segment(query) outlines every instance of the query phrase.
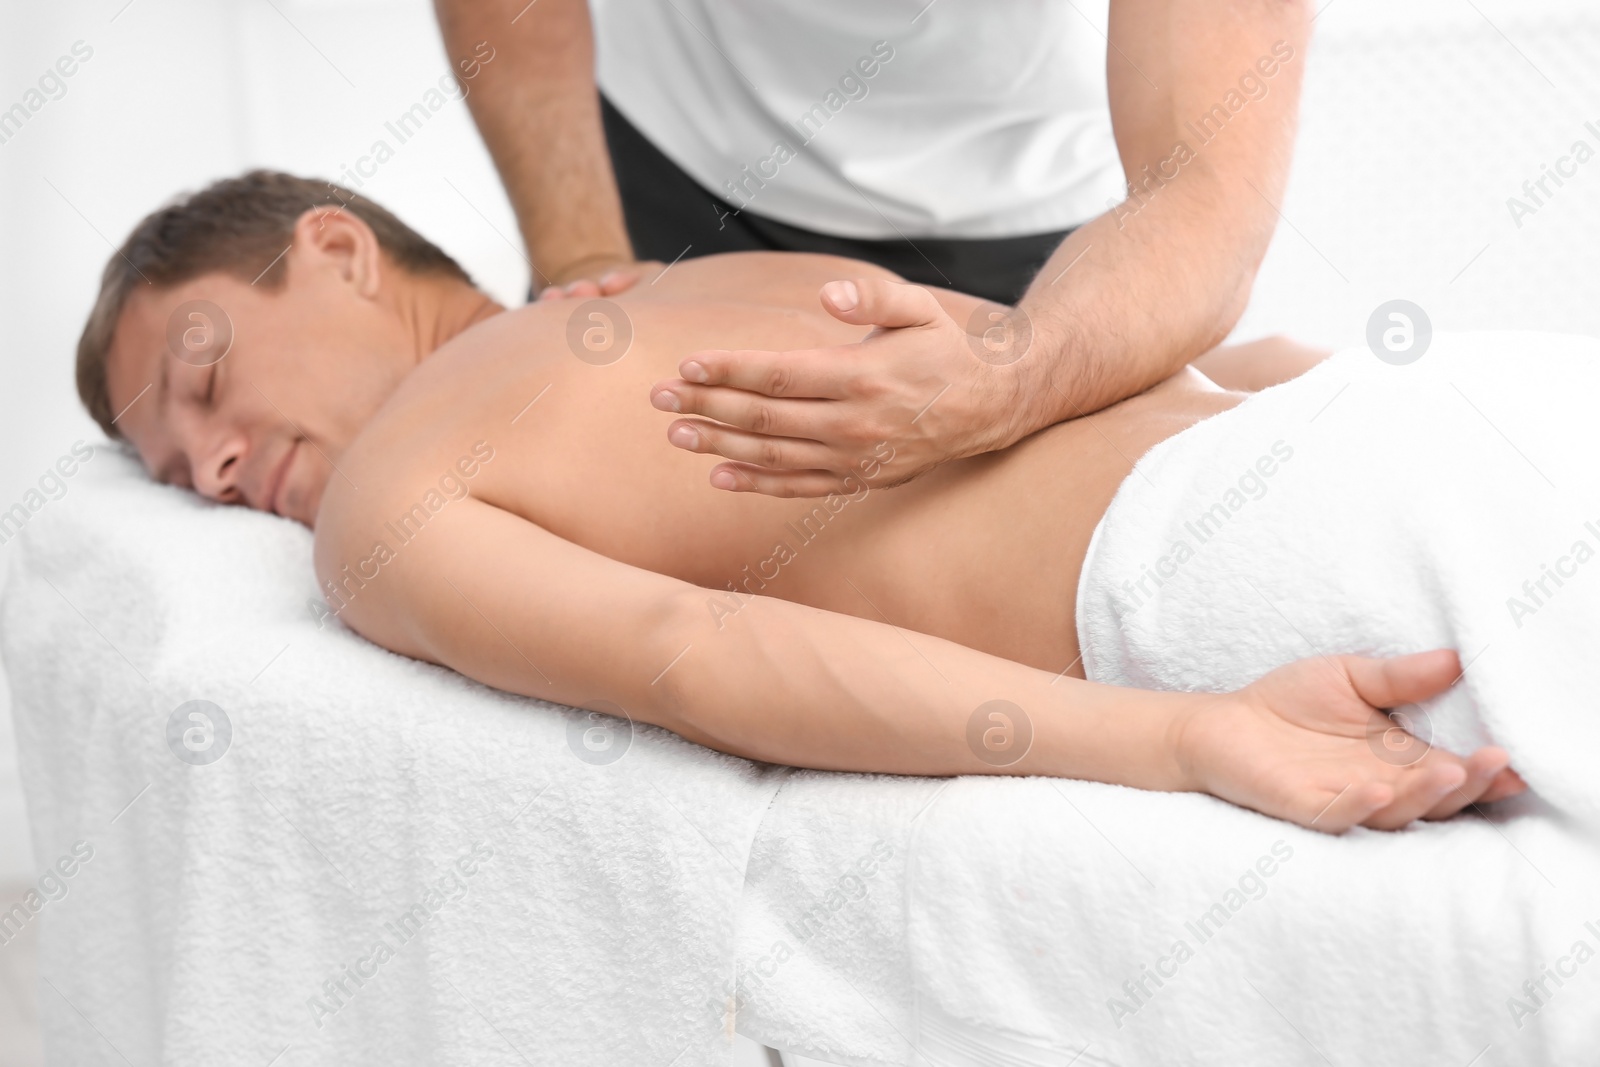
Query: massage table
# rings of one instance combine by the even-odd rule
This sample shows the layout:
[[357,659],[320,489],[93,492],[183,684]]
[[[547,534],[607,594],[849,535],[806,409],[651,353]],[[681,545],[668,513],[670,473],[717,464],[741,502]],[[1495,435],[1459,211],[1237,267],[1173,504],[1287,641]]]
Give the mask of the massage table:
[[0,622],[36,855],[45,866],[70,859],[65,893],[39,906],[42,1022],[50,1062],[69,1064],[583,1064],[669,1067],[730,1062],[734,1033],[812,1062],[936,1067],[1218,1063],[1511,1065],[1593,1062],[1600,1026],[1600,861],[1593,836],[1527,797],[1443,823],[1328,837],[1205,797],[1038,777],[925,778],[799,771],[719,755],[645,724],[515,697],[376,647],[317,611],[309,530],[150,482],[123,447],[96,441],[94,455],[12,543]]

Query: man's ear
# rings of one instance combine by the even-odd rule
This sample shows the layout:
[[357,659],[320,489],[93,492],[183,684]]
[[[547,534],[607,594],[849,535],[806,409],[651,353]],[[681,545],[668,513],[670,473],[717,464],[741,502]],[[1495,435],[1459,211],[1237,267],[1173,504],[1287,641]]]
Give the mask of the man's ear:
[[375,234],[365,222],[342,206],[323,205],[309,209],[297,219],[294,229],[294,243],[312,256],[322,260],[362,296],[369,299],[376,298],[380,289],[383,263],[382,250]]

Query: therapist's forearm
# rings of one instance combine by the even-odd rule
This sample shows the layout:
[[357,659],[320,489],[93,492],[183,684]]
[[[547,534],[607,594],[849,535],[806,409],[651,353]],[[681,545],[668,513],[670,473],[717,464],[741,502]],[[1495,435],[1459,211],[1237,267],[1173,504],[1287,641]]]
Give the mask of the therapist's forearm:
[[1175,183],[1120,227],[1116,212],[1108,212],[1076,230],[1045,266],[1019,305],[1028,314],[1034,330],[1033,357],[1018,362],[1019,391],[1026,414],[1016,438],[1045,426],[1092,413],[1156,384],[1225,339],[1242,312],[1275,220],[1272,209],[1242,182],[1235,186],[1258,203],[1241,203],[1231,214],[1218,211],[1217,179],[1187,174],[1184,188]]
[[1274,229],[1292,155],[1301,87],[1314,12],[1308,0],[1217,5],[1213,0],[1112,0],[1107,73],[1113,124],[1122,168],[1132,184],[1125,201],[1076,231],[1043,269],[1021,303],[1034,323],[1034,352],[1017,364],[1020,433],[1101,409],[1164,379],[1227,337],[1242,312]]
[[435,8],[449,56],[469,55],[477,42],[488,41],[497,54],[469,84],[468,104],[508,192],[532,263],[536,288],[594,274],[596,266],[632,260],[632,252],[602,127],[594,71],[593,29],[585,0],[435,0]]

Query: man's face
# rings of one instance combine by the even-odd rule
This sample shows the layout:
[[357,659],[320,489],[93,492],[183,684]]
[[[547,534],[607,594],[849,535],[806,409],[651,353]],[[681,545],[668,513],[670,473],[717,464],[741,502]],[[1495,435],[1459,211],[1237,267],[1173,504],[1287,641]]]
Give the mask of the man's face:
[[349,259],[320,248],[303,249],[298,241],[287,257],[287,280],[276,290],[215,273],[163,291],[141,287],[128,300],[116,330],[107,365],[111,404],[119,427],[157,480],[191,488],[211,499],[277,513],[312,526],[323,493],[345,449],[415,363],[414,343],[399,316],[374,295],[376,283],[352,271]]

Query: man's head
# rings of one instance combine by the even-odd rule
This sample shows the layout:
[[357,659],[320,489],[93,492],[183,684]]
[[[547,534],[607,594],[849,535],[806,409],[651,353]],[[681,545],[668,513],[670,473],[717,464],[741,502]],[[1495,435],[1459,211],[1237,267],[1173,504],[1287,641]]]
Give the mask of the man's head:
[[310,525],[338,456],[417,362],[474,318],[489,305],[455,261],[384,209],[335,185],[274,172],[254,171],[179,199],[142,220],[106,266],[100,292],[78,345],[76,375],[81,400],[106,434],[128,440],[157,479],[188,486],[213,499],[278,512]]

